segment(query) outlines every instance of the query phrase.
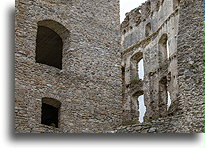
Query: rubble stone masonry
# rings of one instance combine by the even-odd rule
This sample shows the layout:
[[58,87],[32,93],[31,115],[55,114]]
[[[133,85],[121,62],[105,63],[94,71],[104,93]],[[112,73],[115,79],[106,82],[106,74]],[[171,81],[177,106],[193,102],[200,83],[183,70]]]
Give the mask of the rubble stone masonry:
[[[119,5],[119,0],[100,0],[96,1],[90,0],[16,0],[16,12],[15,35],[16,46],[15,53],[15,129],[17,133],[198,133],[203,132],[204,125],[203,75],[203,17],[204,13],[203,0],[148,0],[139,7],[127,13],[125,19],[120,26]],[[139,120],[140,114],[139,96],[142,96],[146,109],[143,122]],[[144,77],[140,78],[139,62],[143,60]]]
[[[121,123],[122,106],[121,75],[120,36],[119,0],[114,0],[110,1],[106,0],[100,0],[96,1],[90,0],[35,0],[16,0],[16,29],[15,72],[15,119],[16,123],[15,125],[16,131],[25,133],[29,132],[36,133],[42,133],[46,132],[53,133],[101,133],[104,131],[110,130],[116,125]],[[37,29],[41,27],[49,28],[58,34],[62,40],[63,44],[62,55],[62,69],[36,62]],[[59,127],[57,128],[47,125],[42,124],[41,117],[43,98],[49,98],[57,100],[62,104],[59,110]],[[57,40],[50,35],[43,41],[43,37],[48,34],[45,30],[42,34],[43,45],[45,49],[49,39],[52,43]],[[48,57],[47,54],[44,58]],[[48,53],[53,51],[47,51]]]

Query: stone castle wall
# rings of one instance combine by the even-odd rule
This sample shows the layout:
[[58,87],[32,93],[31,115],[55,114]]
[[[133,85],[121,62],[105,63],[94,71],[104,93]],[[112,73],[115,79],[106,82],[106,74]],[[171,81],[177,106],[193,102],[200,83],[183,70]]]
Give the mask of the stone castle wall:
[[[203,0],[149,0],[137,8],[126,14],[126,17],[120,28],[119,5],[119,0],[100,0],[96,1],[88,0],[55,0],[35,0],[16,0],[16,33],[15,39],[16,43],[15,58],[15,128],[17,133],[122,133],[194,133],[203,132],[203,63]],[[47,54],[44,50],[49,41],[52,45],[62,43],[62,65],[55,67],[37,60],[51,60],[51,65],[57,62],[49,57],[40,55]],[[43,104],[51,105],[59,109],[58,114],[58,127],[42,124]],[[138,98],[143,94],[146,111],[143,124],[139,122],[139,105]],[[139,77],[138,63],[142,59],[144,64],[144,78]],[[168,109],[168,94],[170,94],[171,104]],[[44,52],[38,52],[40,42]],[[53,31],[52,35],[48,35],[49,30]],[[53,36],[58,36],[63,42],[58,42],[59,38]],[[40,29],[45,29],[40,35]],[[120,47],[120,36],[122,46]],[[40,54],[39,59],[35,58]],[[44,35],[49,37],[44,39]]]
[[[141,6],[127,13],[125,21],[121,24],[122,42],[122,55],[123,59],[122,64],[124,70],[123,83],[124,92],[123,99],[123,126],[121,126],[114,132],[151,133],[160,133],[171,132],[188,133],[203,132],[203,55],[203,1],[182,0],[177,2],[172,0],[160,1],[161,0],[150,1],[152,0],[146,2]],[[139,104],[137,101],[138,97],[144,94],[144,101],[146,108],[146,112],[143,123],[139,123]],[[136,63],[140,61],[135,59],[143,59],[144,63],[144,80],[138,78],[136,65]],[[161,42],[166,38],[167,38],[167,58],[164,58],[164,50],[161,46]],[[167,110],[168,96],[168,91],[170,93],[171,105]],[[147,34],[146,25],[151,23],[151,29],[149,29]],[[136,15],[139,20],[137,23],[132,20],[136,20]],[[143,13],[146,9],[147,13]],[[158,7],[156,9],[156,3]],[[147,14],[145,18],[144,14]]]
[[[127,17],[121,26],[122,34],[122,45],[124,49],[122,50],[123,58],[122,66],[123,66],[125,70],[124,85],[124,96],[123,100],[124,104],[124,118],[125,122],[138,119],[139,114],[138,109],[139,109],[139,105],[136,100],[138,99],[139,95],[144,95],[144,100],[146,108],[146,114],[143,120],[149,120],[156,119],[160,117],[166,116],[175,112],[177,104],[177,99],[178,89],[177,78],[178,74],[177,67],[177,40],[179,16],[179,5],[174,5],[173,0],[159,1],[149,1],[145,2],[142,6],[133,10],[129,13],[127,13]],[[144,67],[144,76],[143,80],[138,78],[138,63],[140,59],[143,59]],[[169,91],[172,102],[168,112],[167,110],[168,96],[167,92]],[[132,16],[137,16],[141,18],[138,26],[133,20]],[[161,41],[164,45],[165,51],[161,46]],[[157,4],[158,8],[154,7],[152,10],[152,5],[156,6]],[[143,13],[147,14],[146,17],[142,15]],[[125,23],[128,25],[125,27]],[[130,20],[129,22],[126,20]],[[144,11],[147,10],[148,12]]]
[[[67,1],[63,0],[58,1],[48,0],[40,1],[42,0],[16,0],[16,47],[15,56],[16,60],[15,69],[15,80],[16,84],[15,93],[15,119],[16,121],[15,128],[17,132],[30,132],[77,133],[100,133],[107,130],[111,130],[115,125],[121,123],[121,98],[122,94],[121,89],[121,72],[120,43],[120,35],[119,0],[114,0],[110,1],[104,0],[100,0],[97,2],[90,0],[80,0],[76,1],[72,0]],[[57,33],[63,39],[63,46],[62,69],[57,68],[36,62],[36,42],[38,26],[48,27]],[[42,98],[50,98],[55,99],[61,103],[59,114],[59,128],[54,127],[41,124]]]

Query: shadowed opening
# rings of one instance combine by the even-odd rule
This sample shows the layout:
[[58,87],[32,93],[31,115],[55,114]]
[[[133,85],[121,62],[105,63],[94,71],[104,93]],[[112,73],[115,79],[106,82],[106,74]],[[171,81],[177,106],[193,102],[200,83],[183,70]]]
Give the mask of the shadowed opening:
[[59,111],[61,104],[58,100],[53,99],[49,98],[43,98],[42,101],[42,109],[41,120],[41,124],[42,124],[55,127],[58,128],[59,118]]
[[39,63],[44,64],[55,67],[61,69],[62,69],[62,53],[63,43],[61,38],[56,32],[51,29],[47,27],[42,26],[38,26],[37,36],[36,43],[36,62]]

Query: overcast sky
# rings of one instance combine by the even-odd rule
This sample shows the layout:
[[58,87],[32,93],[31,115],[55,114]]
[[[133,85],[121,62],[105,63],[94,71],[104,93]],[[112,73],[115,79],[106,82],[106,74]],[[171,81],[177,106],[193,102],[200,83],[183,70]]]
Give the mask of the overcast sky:
[[136,8],[142,4],[142,3],[146,1],[147,0],[120,0],[120,13],[121,23],[123,21],[125,17],[125,13],[129,12],[130,11],[135,8]]

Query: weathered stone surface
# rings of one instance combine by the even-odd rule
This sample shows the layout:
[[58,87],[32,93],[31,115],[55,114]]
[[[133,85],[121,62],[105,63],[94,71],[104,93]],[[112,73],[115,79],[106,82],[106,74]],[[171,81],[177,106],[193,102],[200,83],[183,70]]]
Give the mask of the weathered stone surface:
[[[203,132],[203,56],[203,0],[149,0],[137,8],[126,14],[126,17],[120,28],[119,13],[119,0],[100,0],[96,1],[88,0],[69,1],[63,0],[16,0],[16,19],[15,38],[16,42],[15,59],[15,128],[17,133],[168,133],[196,133]],[[43,26],[51,29],[59,35],[63,42],[62,63],[62,69],[36,62],[36,41],[38,26]],[[59,111],[59,128],[41,124],[42,104],[42,97],[57,99],[61,104]],[[144,101],[147,108],[143,123],[138,122],[139,114],[139,105],[137,98],[144,93]],[[137,63],[143,58],[145,75],[143,80],[139,78]],[[171,102],[171,106],[167,110],[167,100],[168,96],[167,92],[170,92]],[[120,31],[122,45],[120,50]]]
[[[138,8],[133,10],[126,16],[130,18],[135,14],[142,15],[144,11],[146,14],[141,21],[138,25],[135,24],[136,22],[129,20],[129,26],[133,26],[125,33],[122,31],[128,28],[121,26],[122,34],[122,55],[123,59],[122,64],[125,70],[123,84],[124,82],[124,96],[123,101],[126,106],[124,104],[124,110],[126,110],[123,115],[123,121],[138,120],[139,113],[138,112],[139,105],[133,107],[132,102],[136,101],[140,95],[144,95],[144,97],[146,108],[146,114],[144,120],[147,121],[159,118],[175,112],[178,101],[177,97],[178,93],[178,85],[177,81],[178,77],[177,58],[177,40],[179,20],[179,5],[173,9],[173,0],[167,0],[160,4],[158,9],[153,8],[153,10],[149,9],[145,9],[145,7],[154,7],[158,1],[148,1]],[[144,80],[133,81],[138,77],[138,68],[135,68],[139,60],[137,59],[143,59],[144,67]],[[168,93],[169,91],[172,103],[168,111],[167,109]],[[140,10],[142,14],[139,14],[134,10]],[[130,105],[126,105],[129,99]],[[146,27],[148,23],[148,28]],[[137,85],[137,87],[132,87]]]
[[[15,110],[16,116],[16,132],[29,132],[70,133],[102,133],[103,131],[110,130],[116,125],[121,124],[121,98],[122,94],[121,89],[121,64],[120,49],[119,2],[118,0],[113,0],[109,2],[105,0],[94,1],[90,0],[71,1],[59,0],[54,1],[52,0],[35,0],[16,0],[16,49],[15,54],[16,62],[15,66],[16,86],[16,106]],[[62,39],[64,44],[63,48],[62,69],[57,68],[43,64],[36,63],[35,59],[36,43],[36,38],[38,25],[42,26],[46,26],[55,31]],[[59,121],[59,128],[45,126],[41,124],[41,107],[43,97],[54,98],[61,102]]]
[[[158,132],[162,133],[167,132],[177,132],[188,133],[203,132],[203,77],[203,1],[181,0],[182,1],[172,0],[161,1],[155,0],[149,0],[141,6],[127,13],[125,21],[121,24],[122,42],[122,66],[124,67],[123,96],[123,108],[124,106],[123,119],[124,123],[136,121],[139,117],[138,106],[133,107],[133,102],[138,99],[133,94],[140,92],[144,92],[139,95],[144,94],[144,100],[146,107],[146,114],[144,118],[145,123],[139,124],[135,127],[124,126],[123,128],[118,128],[117,132],[127,132],[134,131],[138,133],[153,133]],[[139,61],[135,60],[133,63],[133,58],[139,54],[143,54],[144,67],[145,73],[144,80],[140,81],[143,87],[135,88],[133,90],[132,82],[133,84],[133,64]],[[167,39],[168,58],[165,60],[162,46],[165,39]],[[171,105],[168,110],[166,107],[168,99],[166,91],[170,93]],[[144,8],[151,4],[151,9],[147,9],[148,13],[143,14]],[[142,19],[136,22],[132,21],[133,16]],[[150,24],[151,28],[147,31],[146,24]],[[138,14],[140,10],[142,14]],[[160,3],[160,5],[155,4]]]

